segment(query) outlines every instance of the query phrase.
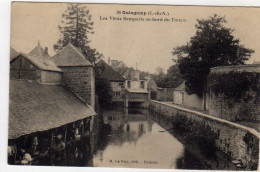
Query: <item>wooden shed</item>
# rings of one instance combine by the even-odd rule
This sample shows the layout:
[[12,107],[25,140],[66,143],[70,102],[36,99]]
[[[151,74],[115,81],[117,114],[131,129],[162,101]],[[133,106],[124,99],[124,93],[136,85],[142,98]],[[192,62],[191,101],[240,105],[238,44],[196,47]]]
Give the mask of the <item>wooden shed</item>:
[[39,83],[48,84],[60,84],[62,81],[62,70],[58,67],[51,61],[48,59],[44,57],[42,57],[20,53],[20,54],[15,57],[15,58],[11,60],[10,65],[10,78],[21,79],[37,80]]

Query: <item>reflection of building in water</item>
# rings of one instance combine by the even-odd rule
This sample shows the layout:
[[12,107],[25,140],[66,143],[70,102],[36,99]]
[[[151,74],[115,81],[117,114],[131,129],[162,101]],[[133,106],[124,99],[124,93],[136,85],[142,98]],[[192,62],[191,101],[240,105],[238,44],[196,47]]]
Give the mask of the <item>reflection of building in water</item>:
[[132,142],[136,142],[137,141],[139,137],[141,137],[143,133],[150,132],[152,129],[153,121],[148,119],[145,115],[137,114],[125,114],[122,112],[119,113],[117,112],[108,111],[110,112],[106,112],[103,114],[103,118],[104,124],[108,124],[111,128],[111,137],[115,137],[117,138],[113,138],[115,144],[121,144],[126,141]]

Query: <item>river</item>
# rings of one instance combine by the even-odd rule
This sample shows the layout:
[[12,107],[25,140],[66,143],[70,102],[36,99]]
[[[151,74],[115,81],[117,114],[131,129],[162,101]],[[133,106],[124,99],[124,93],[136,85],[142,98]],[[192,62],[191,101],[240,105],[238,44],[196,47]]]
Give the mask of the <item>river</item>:
[[[103,167],[121,167],[144,168],[178,169],[204,169],[237,170],[228,157],[221,152],[209,146],[204,146],[201,144],[196,144],[191,141],[187,142],[182,139],[182,133],[173,130],[171,122],[160,118],[160,116],[155,114],[149,114],[148,110],[144,109],[138,109],[130,108],[126,109],[122,108],[115,108],[103,112],[103,127],[101,139],[91,161],[92,166]],[[212,150],[208,150],[209,147]]]
[[82,140],[67,147],[64,154],[56,154],[47,159],[38,161],[35,165],[51,165],[74,166],[107,167],[147,168],[172,169],[188,169],[239,170],[232,163],[227,155],[217,150],[211,145],[206,145],[201,142],[195,142],[187,136],[187,133],[176,130],[171,121],[164,119],[159,115],[149,113],[147,109],[125,108],[113,107],[108,110],[104,110],[101,116],[99,114],[100,124],[94,131],[96,133],[87,138]]

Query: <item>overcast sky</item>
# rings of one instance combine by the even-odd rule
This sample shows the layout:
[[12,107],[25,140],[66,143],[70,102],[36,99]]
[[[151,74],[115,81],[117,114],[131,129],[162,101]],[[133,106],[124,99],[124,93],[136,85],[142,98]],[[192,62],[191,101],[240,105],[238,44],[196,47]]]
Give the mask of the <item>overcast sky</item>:
[[[252,63],[255,60],[260,62],[260,49],[259,45],[260,35],[260,8],[232,7],[210,7],[174,6],[132,5],[114,5],[92,4],[86,4],[92,16],[92,20],[94,23],[94,34],[89,36],[91,41],[90,46],[96,49],[104,55],[106,61],[109,56],[111,59],[122,60],[130,67],[138,65],[138,69],[151,72],[155,72],[157,67],[162,67],[166,70],[173,64],[171,51],[174,47],[185,44],[195,33],[195,29],[196,19],[205,19],[216,14],[226,17],[228,22],[227,27],[235,29],[234,36],[240,39],[241,43],[247,47],[256,50],[248,63]],[[16,51],[27,53],[37,45],[38,39],[43,47],[49,47],[49,53],[51,56],[55,54],[53,46],[58,39],[59,33],[58,27],[61,21],[61,16],[67,6],[65,3],[18,3],[13,3],[12,7],[11,26],[11,45]],[[100,20],[100,16],[109,18],[110,16],[121,17],[166,18],[172,18],[185,19],[187,22],[146,22],[148,21],[141,22]],[[168,12],[170,16],[158,16],[122,15],[115,14],[117,10],[123,11],[144,12],[152,11]]]

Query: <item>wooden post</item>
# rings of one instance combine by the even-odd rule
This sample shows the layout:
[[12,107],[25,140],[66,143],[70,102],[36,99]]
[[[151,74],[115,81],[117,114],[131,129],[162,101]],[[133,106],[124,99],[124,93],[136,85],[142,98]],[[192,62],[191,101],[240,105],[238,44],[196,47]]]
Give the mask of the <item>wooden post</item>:
[[65,129],[64,142],[64,146],[65,144],[64,150],[64,154],[65,166],[66,164],[66,144],[67,130],[67,124],[65,125]]
[[51,141],[51,147],[50,151],[51,159],[51,164],[53,164],[53,130],[52,128]]
[[84,133],[85,135],[84,128],[84,120],[82,120],[83,124],[82,125],[82,137]]
[[53,148],[53,131],[52,129],[51,142],[51,151]]
[[66,142],[67,130],[67,125],[65,125],[65,132],[64,137],[65,149],[66,147]]

